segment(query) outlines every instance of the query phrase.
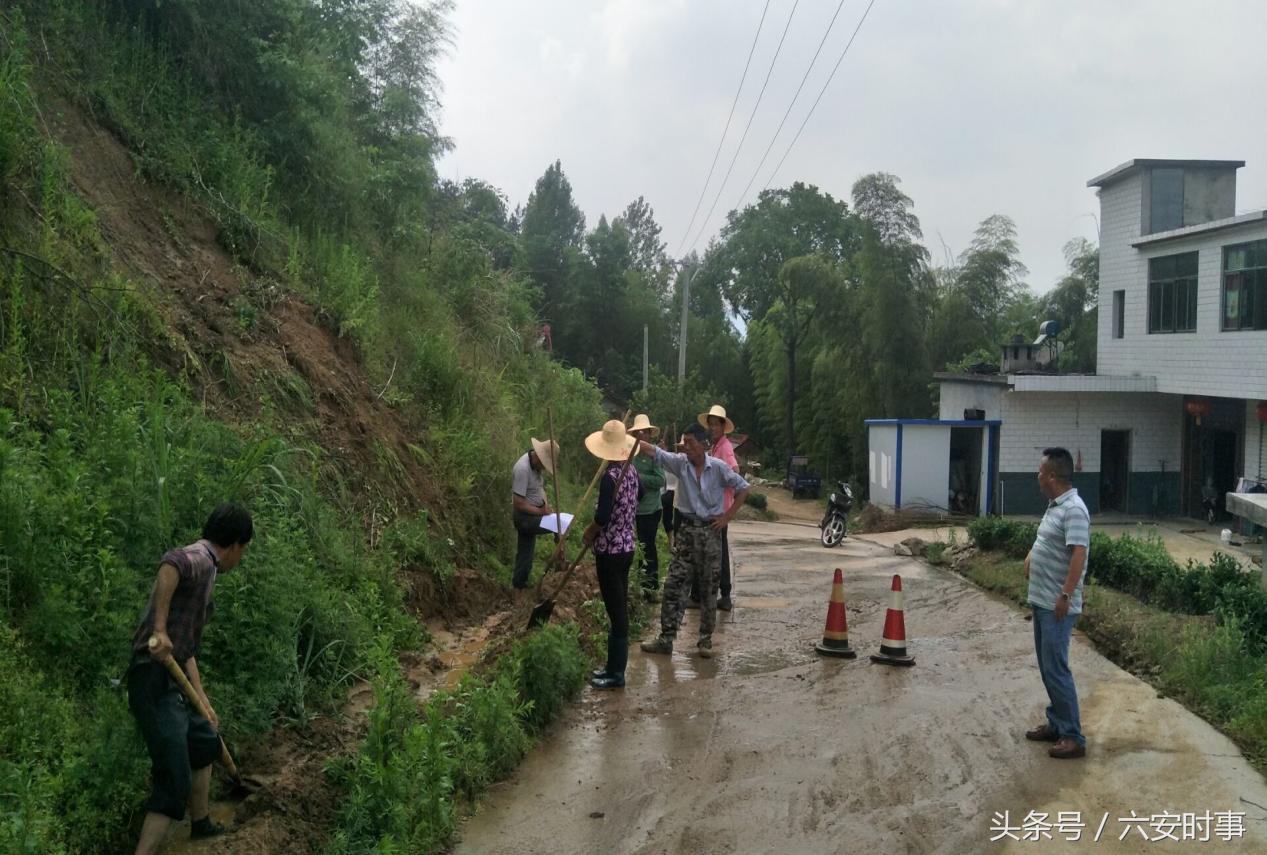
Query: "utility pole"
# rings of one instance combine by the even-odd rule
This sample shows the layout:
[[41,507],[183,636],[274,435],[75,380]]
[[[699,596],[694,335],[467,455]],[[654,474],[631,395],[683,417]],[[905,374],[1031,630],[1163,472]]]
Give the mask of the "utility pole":
[[695,268],[686,268],[682,299],[682,309],[680,327],[679,356],[678,365],[678,384],[680,389],[684,384],[686,373],[686,359],[690,286]]
[[648,368],[649,346],[649,334],[648,325],[644,323],[643,336],[643,354],[642,389],[644,393],[648,390]]

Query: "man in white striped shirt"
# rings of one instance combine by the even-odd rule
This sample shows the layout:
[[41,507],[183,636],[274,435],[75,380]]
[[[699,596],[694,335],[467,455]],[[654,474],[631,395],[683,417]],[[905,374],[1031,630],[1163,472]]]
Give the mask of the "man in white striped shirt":
[[1085,756],[1085,739],[1081,731],[1077,693],[1068,662],[1071,632],[1082,609],[1084,581],[1090,547],[1090,523],[1088,510],[1071,483],[1074,469],[1071,453],[1065,448],[1048,448],[1043,451],[1038,476],[1040,490],[1049,501],[1034,544],[1025,560],[1025,571],[1029,582],[1028,599],[1033,611],[1033,625],[1036,653],[1041,676],[1049,697],[1045,723],[1025,733],[1028,740],[1056,743],[1047,752],[1055,759],[1073,759]]

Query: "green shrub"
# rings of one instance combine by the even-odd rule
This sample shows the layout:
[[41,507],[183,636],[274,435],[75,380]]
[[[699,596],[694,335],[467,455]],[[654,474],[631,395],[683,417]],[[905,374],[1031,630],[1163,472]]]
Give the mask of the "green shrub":
[[519,641],[499,663],[499,668],[508,671],[520,697],[525,703],[525,722],[530,732],[538,732],[557,715],[568,699],[572,697],[584,682],[588,665],[580,647],[578,629],[573,625],[549,624]]
[[[1216,553],[1208,566],[1189,560],[1186,565],[1178,564],[1155,533],[1138,536],[1127,534],[1115,538],[1093,531],[1087,577],[1170,611],[1192,615],[1215,614],[1224,622],[1236,620],[1239,635],[1252,652],[1267,651],[1267,594],[1258,583],[1257,574],[1247,571],[1234,559],[1223,553]],[[969,534],[981,549],[1002,551],[1018,559],[1027,554],[1036,534],[1036,524],[993,517],[981,517],[969,524]]]
[[760,493],[750,492],[748,496],[746,504],[750,505],[755,508],[762,511],[766,510],[768,505],[767,495]]
[[449,584],[456,572],[453,556],[452,541],[435,537],[427,510],[421,510],[416,515],[397,518],[384,532],[381,545],[393,558],[395,565],[405,567],[413,566],[425,568],[442,584]]
[[539,732],[583,682],[586,664],[573,626],[549,625],[515,643],[485,678],[467,674],[454,692],[435,693],[420,712],[386,643],[378,645],[373,652],[375,705],[369,716],[369,730],[357,755],[329,764],[328,773],[346,793],[330,848],[331,853],[409,851],[423,854],[442,850],[454,829],[454,802],[457,797],[473,798],[487,785],[505,775],[526,753],[534,733]]
[[1027,555],[1033,544],[1037,533],[1037,525],[1031,522],[1010,520],[994,516],[983,516],[973,520],[968,527],[970,537],[983,550],[1000,550],[1013,557],[1022,558]]

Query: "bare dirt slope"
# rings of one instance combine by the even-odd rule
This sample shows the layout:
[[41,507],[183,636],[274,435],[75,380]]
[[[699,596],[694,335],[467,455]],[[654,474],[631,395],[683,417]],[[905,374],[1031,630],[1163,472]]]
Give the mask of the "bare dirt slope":
[[[584,702],[523,765],[514,781],[495,789],[463,831],[460,853],[606,853],[1107,851],[1124,852],[1187,851],[1195,843],[1149,842],[1122,816],[1244,811],[1245,838],[1204,844],[1217,852],[1267,852],[1267,786],[1230,741],[1195,716],[1100,656],[1085,639],[1077,638],[1071,656],[1081,693],[1090,753],[1084,761],[1054,761],[1021,733],[1041,720],[1046,698],[1035,666],[1031,627],[1020,614],[956,577],[853,537],[833,552],[818,546],[814,532],[800,526],[742,522],[731,535],[738,562],[737,608],[719,624],[720,659],[700,661],[693,653],[694,611],[672,659],[632,652],[627,690],[611,694],[588,693]],[[866,656],[878,647],[892,573],[902,573],[907,593],[906,623],[917,665],[908,671],[870,663]],[[995,813],[1004,811],[1017,827],[1030,811],[1046,812],[1054,824],[1059,811],[1078,811],[1085,828],[1078,844],[1056,837],[1038,844],[1008,840],[991,843]],[[859,660],[820,659],[811,649],[822,633],[834,565],[845,570],[850,635]],[[1107,812],[1099,843],[1091,841]]]
[[366,502],[421,503],[443,513],[444,504],[408,444],[424,444],[418,426],[409,424],[379,396],[382,390],[371,383],[353,343],[337,334],[309,304],[284,291],[269,275],[249,270],[236,263],[217,240],[217,227],[200,206],[170,189],[142,181],[125,146],[71,102],[54,99],[45,116],[50,132],[70,153],[70,171],[77,192],[93,210],[100,231],[115,260],[117,269],[144,290],[159,312],[168,338],[155,342],[155,352],[174,373],[183,375],[216,416],[231,421],[257,416],[266,397],[284,410],[293,436],[318,443],[327,452],[326,461]]

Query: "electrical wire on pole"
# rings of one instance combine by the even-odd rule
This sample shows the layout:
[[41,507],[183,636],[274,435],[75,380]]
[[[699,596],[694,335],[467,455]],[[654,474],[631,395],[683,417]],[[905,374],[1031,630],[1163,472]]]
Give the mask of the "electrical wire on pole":
[[776,130],[759,161],[733,210],[738,210],[742,205],[759,174],[784,127],[809,77],[843,7],[845,0],[840,0],[835,11],[799,84]]
[[854,31],[810,109],[785,152],[764,186],[762,190],[768,189],[794,147],[832,81],[876,1],[870,0]]
[[679,243],[677,253],[679,255],[695,223],[699,211],[714,173],[721,152],[748,72],[770,4],[770,0],[766,0],[765,5],[754,36],[739,84],[736,90],[724,128],[713,157],[705,183],[702,188],[690,220]]
[[704,233],[734,167],[752,124],[780,53],[799,2],[795,0],[768,70],[764,81],[737,147],[699,232],[688,248],[688,252],[693,249]]

